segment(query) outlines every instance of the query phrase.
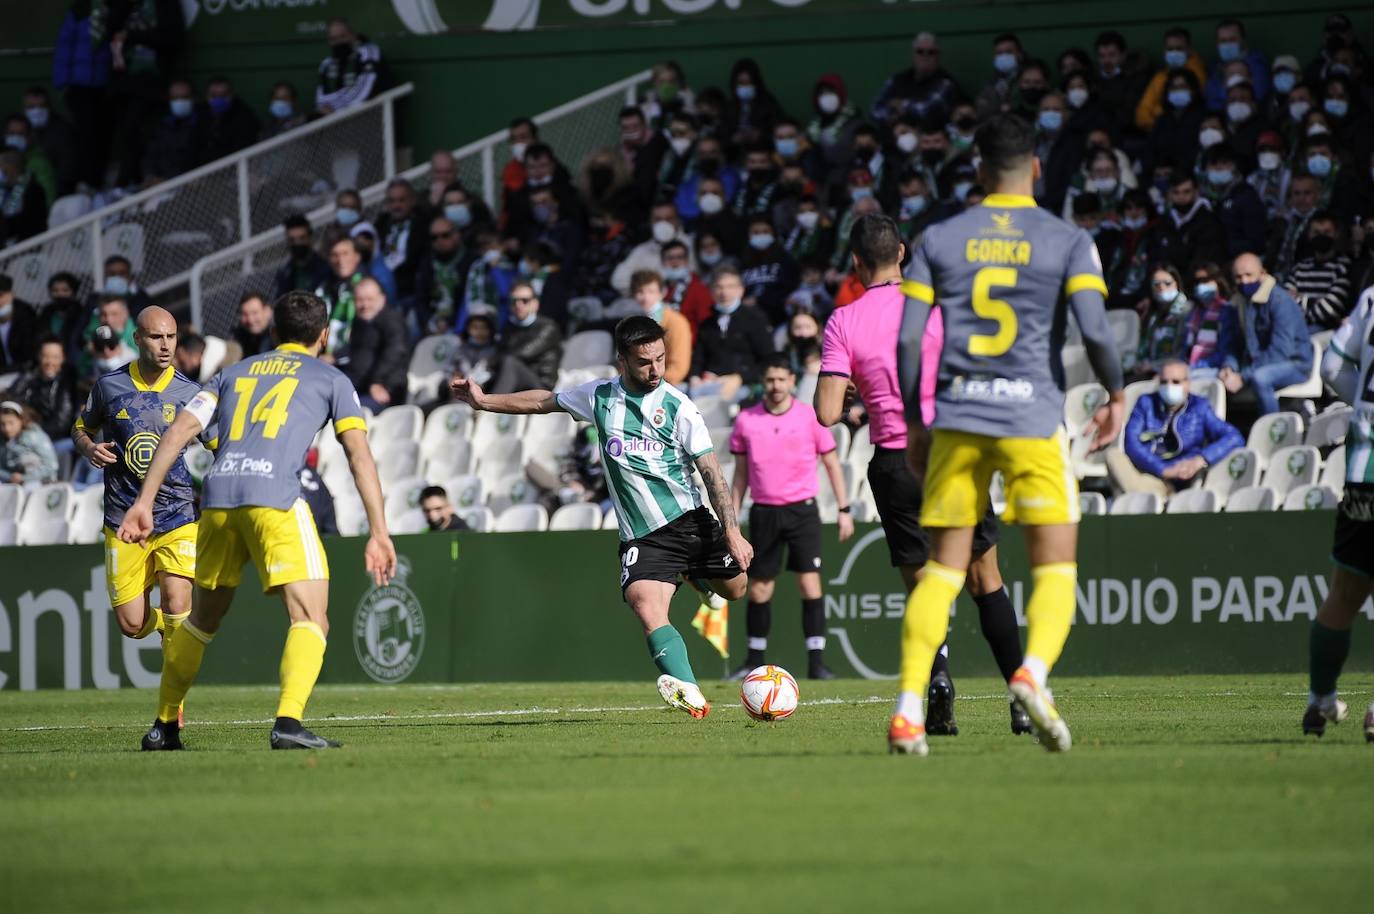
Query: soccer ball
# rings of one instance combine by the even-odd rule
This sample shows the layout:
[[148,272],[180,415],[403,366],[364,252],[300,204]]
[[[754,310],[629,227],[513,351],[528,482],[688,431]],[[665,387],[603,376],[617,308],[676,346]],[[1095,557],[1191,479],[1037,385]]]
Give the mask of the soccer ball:
[[777,721],[792,715],[799,704],[799,689],[795,678],[783,668],[773,665],[764,665],[754,669],[744,679],[741,688],[741,702],[747,714],[754,719],[764,721]]

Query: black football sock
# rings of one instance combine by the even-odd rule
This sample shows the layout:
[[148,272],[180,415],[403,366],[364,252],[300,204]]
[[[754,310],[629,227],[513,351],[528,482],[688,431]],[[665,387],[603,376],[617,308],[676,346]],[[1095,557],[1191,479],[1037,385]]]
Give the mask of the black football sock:
[[823,664],[826,631],[823,598],[802,599],[802,623],[810,668],[814,670]]
[[746,631],[748,638],[748,651],[746,663],[752,667],[764,664],[768,636],[771,626],[771,601],[758,602],[750,601],[747,606],[746,621]]
[[991,650],[1004,680],[1008,681],[1022,664],[1023,652],[1015,612],[1005,587],[975,597],[974,601],[978,605],[981,631]]
[[931,667],[931,680],[942,674],[948,678],[949,676],[948,653],[948,643],[946,640],[937,652]]

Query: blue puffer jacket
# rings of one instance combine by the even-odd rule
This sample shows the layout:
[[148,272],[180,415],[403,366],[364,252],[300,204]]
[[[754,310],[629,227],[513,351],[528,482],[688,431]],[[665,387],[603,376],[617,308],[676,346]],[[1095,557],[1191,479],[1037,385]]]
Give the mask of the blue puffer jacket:
[[103,88],[108,84],[111,61],[111,53],[108,43],[93,45],[90,33],[90,14],[78,19],[70,10],[63,20],[54,50],[52,67],[53,85],[60,90],[70,85],[94,88]]
[[1160,477],[1166,468],[1179,461],[1201,455],[1210,467],[1223,459],[1232,451],[1244,446],[1244,440],[1237,429],[1218,417],[1205,397],[1191,394],[1182,408],[1171,414],[1158,393],[1150,393],[1139,398],[1127,422],[1123,443],[1127,455],[1140,472]]

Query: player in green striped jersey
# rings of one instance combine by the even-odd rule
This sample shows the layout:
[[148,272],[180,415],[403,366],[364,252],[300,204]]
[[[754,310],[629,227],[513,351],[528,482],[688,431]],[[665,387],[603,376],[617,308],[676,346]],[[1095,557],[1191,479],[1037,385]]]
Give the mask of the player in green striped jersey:
[[[616,325],[615,339],[619,377],[596,381],[565,391],[533,390],[504,395],[487,394],[471,379],[456,377],[451,384],[457,398],[478,410],[511,414],[545,414],[561,410],[595,426],[620,529],[620,583],[624,599],[642,623],[651,657],[661,672],[657,686],[666,703],[697,718],[705,717],[710,707],[697,685],[682,638],[669,622],[669,605],[681,578],[709,581],[712,590],[729,601],[744,596],[753,549],[740,532],[729,488],[712,449],[710,434],[698,409],[685,394],[663,380],[666,360],[662,326],[648,316],[632,316]],[[719,523],[706,511],[691,475],[693,464],[700,473]]]

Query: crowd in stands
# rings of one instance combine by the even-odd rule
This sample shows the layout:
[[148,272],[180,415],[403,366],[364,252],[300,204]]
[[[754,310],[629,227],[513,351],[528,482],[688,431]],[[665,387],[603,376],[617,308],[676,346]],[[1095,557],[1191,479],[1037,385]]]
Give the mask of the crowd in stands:
[[[276,82],[267,98],[250,100],[238,96],[230,79],[218,74],[199,87],[182,75],[186,27],[181,0],[75,0],[66,13],[54,42],[51,84],[29,86],[17,101],[20,109],[5,115],[0,163],[0,248],[44,232],[56,200],[74,194],[88,195],[99,206],[296,128],[313,119],[360,104],[377,92],[386,78],[379,48],[340,19],[331,19],[326,30],[329,53],[320,63],[314,96],[301,100],[292,82]],[[55,109],[54,98],[60,98],[67,116]]]
[[[291,288],[315,289],[332,309],[326,358],[346,372],[373,411],[408,401],[407,365],[423,339],[449,338],[447,368],[471,375],[496,392],[557,385],[565,344],[577,332],[608,329],[625,314],[650,313],[667,328],[668,380],[693,394],[737,404],[756,396],[763,366],[779,351],[788,355],[806,393],[814,384],[827,317],[864,293],[850,262],[849,229],[861,214],[888,213],[913,247],[928,227],[984,200],[972,137],[982,118],[1015,111],[1037,125],[1041,168],[1034,188],[1038,204],[1092,233],[1108,283],[1108,307],[1133,325],[1121,360],[1132,380],[1164,378],[1160,392],[1142,400],[1110,476],[1119,491],[1185,484],[1256,419],[1289,405],[1314,416],[1328,397],[1283,404],[1280,391],[1309,379],[1322,343],[1374,279],[1374,68],[1347,16],[1332,14],[1312,33],[1279,47],[1254,48],[1241,21],[1225,19],[1205,36],[1167,27],[1156,47],[1130,47],[1118,32],[1101,32],[1091,48],[1031,48],[1011,33],[993,39],[986,82],[963,86],[943,68],[936,36],[916,35],[909,61],[868,101],[853,98],[837,72],[816,76],[807,112],[785,110],[755,60],[737,60],[720,84],[692,85],[676,62],[658,64],[646,96],[618,112],[618,143],[565,162],[529,118],[513,119],[495,206],[459,181],[452,154],[433,153],[427,187],[393,180],[377,213],[367,213],[356,190],[338,192],[334,221],[318,232],[300,215],[284,222],[285,263],[271,286],[245,293],[225,359],[243,358],[270,346],[271,299]],[[57,87],[77,102],[91,90],[143,95],[118,110],[156,120],[167,135],[137,150],[116,150],[121,177],[144,181],[148,156],[178,158],[178,168],[368,96],[380,70],[376,48],[335,20],[312,111],[300,111],[291,86],[276,87],[266,128],[225,80],[212,80],[200,102],[187,82],[166,78],[181,25],[143,40],[98,21],[99,2],[84,21],[76,4],[63,31],[76,30]],[[111,258],[102,294],[77,302],[73,276],[54,275],[43,307],[15,301],[0,278],[0,375],[19,373],[9,394],[24,408],[24,435],[39,427],[56,441],[93,375],[132,358],[131,319],[147,301],[122,258]],[[40,137],[0,155],[0,225],[16,225],[42,176],[30,163],[48,142]],[[78,129],[27,109],[6,136]],[[206,342],[193,330],[183,333],[177,364],[198,371]],[[1221,384],[1233,429],[1188,384]],[[56,172],[58,189],[101,172],[90,163],[67,163]],[[171,21],[176,3],[138,5]],[[443,388],[420,402],[427,412],[444,404]],[[577,484],[596,492],[593,468]],[[1145,443],[1168,438],[1169,453]]]

